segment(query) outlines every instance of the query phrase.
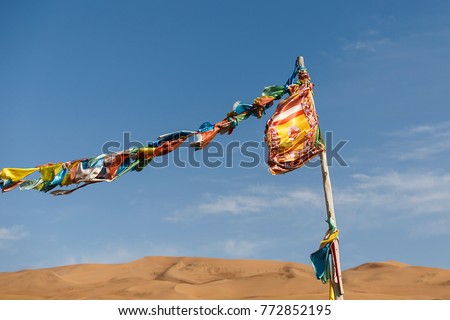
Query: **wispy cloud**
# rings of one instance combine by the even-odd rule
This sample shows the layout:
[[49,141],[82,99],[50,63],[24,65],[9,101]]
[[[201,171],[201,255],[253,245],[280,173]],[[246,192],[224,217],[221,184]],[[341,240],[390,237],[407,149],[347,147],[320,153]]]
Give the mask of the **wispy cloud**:
[[423,124],[408,128],[402,131],[398,131],[388,134],[392,138],[387,147],[396,151],[391,153],[391,156],[397,160],[404,161],[417,159],[418,160],[422,160],[450,151],[450,122],[441,122],[443,123],[427,124]]
[[323,195],[307,189],[285,189],[273,187],[269,189],[262,186],[260,187],[249,187],[235,194],[230,194],[226,195],[220,194],[205,194],[200,197],[198,203],[187,207],[166,218],[169,221],[178,221],[194,217],[201,217],[209,215],[240,215],[264,212],[268,210],[287,210],[294,209],[300,202],[306,206],[317,208],[323,206]]
[[[450,174],[444,162],[437,159],[446,159],[450,153],[450,121],[445,121],[438,123],[424,123],[403,128],[386,134],[386,143],[371,147],[370,153],[361,157],[359,166],[351,168],[357,171],[350,175],[345,184],[334,189],[337,210],[343,212],[339,216],[339,220],[352,227],[359,228],[376,228],[380,229],[393,227],[406,228],[409,234],[437,236],[444,234],[450,234],[450,216],[447,211],[450,206]],[[360,165],[364,161],[373,165],[372,169]]]
[[178,256],[183,250],[176,246],[169,244],[156,243],[154,244],[147,244],[146,246],[138,245],[134,246],[128,245],[120,245],[116,246],[108,245],[104,247],[96,248],[88,252],[83,252],[79,254],[73,254],[65,257],[57,263],[62,265],[73,264],[96,263],[123,263],[142,258],[147,255],[160,256]]
[[448,218],[440,218],[442,219],[438,219],[430,221],[426,221],[416,225],[412,228],[414,232],[415,232],[419,235],[424,236],[440,236],[448,234],[450,234],[450,219]]
[[223,244],[223,248],[226,254],[233,256],[242,258],[246,257],[250,257],[255,254],[256,250],[264,244],[259,242],[240,241],[232,240],[228,240]]
[[[352,175],[353,181],[347,188],[337,189],[335,200],[339,208],[348,214],[347,223],[355,225],[360,225],[364,227],[368,225],[377,226],[388,225],[392,223],[399,223],[408,224],[417,228],[417,224],[412,221],[420,218],[420,223],[435,227],[426,229],[421,228],[421,233],[437,234],[450,233],[450,217],[447,212],[450,205],[450,173],[443,174],[438,172],[401,172],[395,170],[377,175],[361,174]],[[442,222],[436,224],[437,220]]]
[[390,16],[372,15],[369,19],[367,28],[363,28],[359,30],[356,30],[356,34],[353,39],[348,39],[342,47],[343,51],[348,52],[375,52],[387,45],[392,44],[392,39],[385,34],[389,34],[390,37],[392,33],[387,33],[386,30],[389,30],[396,20],[394,16]]
[[269,244],[267,241],[256,241],[242,240],[230,239],[228,240],[212,244],[210,250],[214,250],[214,252],[218,252],[222,256],[226,256],[232,258],[250,258],[258,256],[259,251]]
[[367,30],[367,35],[372,36],[378,36],[380,34],[380,30],[374,29],[371,29]]
[[426,134],[430,133],[434,136],[445,136],[450,137],[450,121],[443,121],[445,122],[433,123],[428,123],[420,124],[392,132],[388,134],[390,136],[404,138],[413,137],[417,135]]
[[0,227],[0,240],[19,240],[27,236],[28,234],[24,226],[18,225],[16,225],[9,228],[4,227]]
[[348,42],[341,48],[345,51],[364,51],[375,52],[379,48],[390,43],[391,42],[389,38],[382,38],[380,39],[371,39],[361,40],[350,42]]
[[96,263],[120,263],[132,260],[135,257],[131,251],[131,250],[122,246],[115,248],[103,248],[97,252],[84,252],[78,256],[79,255],[71,255],[64,258],[63,264],[73,264]]
[[201,203],[196,206],[197,212],[205,214],[219,214],[224,213],[239,214],[253,212],[259,212],[265,207],[265,203],[261,202],[261,198],[257,196],[251,195],[246,196],[244,195],[238,195],[228,196],[218,195],[216,196],[209,196],[210,199],[205,203]]

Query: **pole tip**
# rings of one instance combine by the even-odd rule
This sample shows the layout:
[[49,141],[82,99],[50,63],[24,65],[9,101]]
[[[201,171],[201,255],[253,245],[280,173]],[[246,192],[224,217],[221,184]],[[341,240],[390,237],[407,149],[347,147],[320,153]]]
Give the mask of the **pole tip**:
[[304,59],[303,56],[298,56],[298,65],[301,67],[305,67]]

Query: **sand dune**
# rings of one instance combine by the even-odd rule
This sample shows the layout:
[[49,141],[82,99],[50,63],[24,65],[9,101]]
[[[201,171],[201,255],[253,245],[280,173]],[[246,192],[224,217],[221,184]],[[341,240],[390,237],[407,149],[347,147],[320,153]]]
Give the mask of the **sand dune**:
[[[311,266],[297,263],[261,260],[242,260],[178,257],[147,257],[125,264],[85,264],[42,269],[0,273],[0,299],[327,299],[328,286],[315,279]],[[379,263],[369,263],[344,271],[345,299],[450,299],[450,270],[411,266],[397,262],[390,261]]]

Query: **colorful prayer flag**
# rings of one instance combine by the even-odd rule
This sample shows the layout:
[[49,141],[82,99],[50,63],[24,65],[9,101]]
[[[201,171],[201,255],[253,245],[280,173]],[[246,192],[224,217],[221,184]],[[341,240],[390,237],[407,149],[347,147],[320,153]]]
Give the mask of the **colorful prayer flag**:
[[289,96],[280,102],[271,118],[267,121],[265,133],[265,140],[269,149],[268,160],[269,170],[273,175],[285,173],[301,167],[315,156],[325,150],[325,146],[320,132],[318,118],[315,108],[312,89],[313,85],[306,70],[302,70],[300,76],[300,82],[292,84],[288,86]]

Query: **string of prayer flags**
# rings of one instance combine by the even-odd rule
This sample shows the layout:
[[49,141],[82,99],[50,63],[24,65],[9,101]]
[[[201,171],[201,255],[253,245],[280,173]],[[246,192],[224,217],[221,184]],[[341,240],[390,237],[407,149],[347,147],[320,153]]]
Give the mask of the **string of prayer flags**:
[[[147,147],[133,148],[115,153],[103,154],[90,158],[86,158],[65,162],[49,163],[30,168],[3,168],[0,172],[0,187],[3,193],[9,191],[17,187],[21,190],[36,190],[54,195],[66,195],[90,184],[101,182],[111,182],[131,171],[141,171],[156,157],[168,154],[183,144],[188,138],[193,137],[190,147],[200,150],[206,147],[214,139],[217,134],[231,134],[241,122],[253,116],[259,119],[265,114],[266,110],[272,106],[275,101],[280,99],[287,93],[288,97],[279,103],[275,112],[266,124],[265,139],[269,147],[269,170],[274,174],[285,173],[300,167],[316,155],[325,149],[318,125],[318,119],[315,109],[312,94],[312,84],[305,68],[299,66],[297,59],[295,66],[285,85],[269,86],[263,89],[262,95],[254,99],[252,105],[237,101],[231,110],[223,120],[214,124],[205,121],[197,130],[181,130],[159,136],[156,141],[150,142]],[[36,172],[39,176],[28,180],[24,179]],[[71,189],[63,189],[71,185],[77,185]]]

